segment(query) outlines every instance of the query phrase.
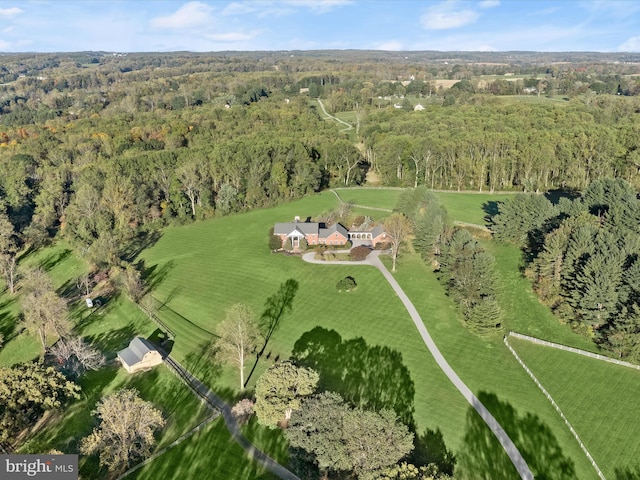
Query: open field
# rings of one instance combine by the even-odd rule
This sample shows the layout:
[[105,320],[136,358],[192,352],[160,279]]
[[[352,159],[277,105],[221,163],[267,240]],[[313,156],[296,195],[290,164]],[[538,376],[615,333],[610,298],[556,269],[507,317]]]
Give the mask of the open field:
[[616,479],[630,479],[639,478],[633,473],[640,474],[640,442],[638,442],[638,423],[640,416],[640,404],[637,397],[637,387],[640,383],[640,371],[575,354],[535,344],[514,338],[509,340],[515,350],[554,399],[576,431],[607,478]]
[[[292,278],[299,282],[291,313],[285,314],[265,350],[270,357],[260,361],[249,383],[275,359],[303,355],[313,345],[314,351],[323,351],[325,345],[358,345],[357,363],[324,355],[318,365],[321,370],[332,371],[338,363],[353,365],[362,370],[354,376],[363,378],[363,391],[373,398],[360,398],[365,404],[383,406],[377,399],[383,398],[404,413],[413,415],[419,431],[441,429],[448,448],[466,452],[459,462],[462,470],[484,469],[492,472],[493,478],[511,478],[514,471],[502,451],[497,448],[483,423],[475,416],[436,366],[425,348],[419,341],[410,320],[377,271],[363,267],[334,266],[326,267],[303,264],[298,258],[271,254],[266,252],[266,233],[273,222],[327,210],[338,205],[333,193],[327,192],[274,209],[261,210],[178,228],[166,229],[163,239],[143,254],[147,266],[166,273],[155,289],[158,300],[169,299],[167,305],[199,328],[212,332],[224,315],[224,309],[235,302],[246,302],[257,312],[261,312],[266,298],[274,294],[285,280]],[[469,333],[461,324],[454,306],[427,266],[416,256],[407,255],[402,258],[397,277],[417,307],[446,357],[463,378],[505,425],[538,473],[567,479],[572,471],[580,478],[592,478],[594,472],[553,409],[502,344],[500,338],[481,339]],[[529,419],[539,432],[534,441],[558,446],[558,463],[546,462],[529,442],[529,434],[521,429],[522,419]],[[225,368],[222,373],[208,378],[213,386],[229,398],[235,398],[236,372]],[[353,275],[360,287],[349,295],[337,294],[334,284],[346,275]],[[178,335],[174,349],[176,356],[189,364],[193,358],[185,342]],[[367,379],[371,371],[396,371],[395,378]],[[324,387],[340,389],[345,385],[329,376]],[[228,248],[215,248],[210,241],[213,237]],[[381,355],[380,347],[402,354]],[[403,404],[396,391],[413,400]],[[179,318],[166,319],[162,321],[179,322]],[[198,363],[194,368],[207,369]]]
[[[157,315],[176,332],[172,355],[194,371],[229,402],[239,397],[236,370],[215,367],[205,351],[226,308],[236,302],[247,303],[259,316],[265,309],[265,301],[276,294],[287,279],[298,281],[291,310],[276,320],[278,325],[248,381],[250,390],[261,372],[275,361],[291,356],[310,363],[322,373],[322,387],[337,390],[368,408],[393,407],[404,420],[415,422],[417,433],[440,431],[447,447],[457,453],[459,478],[476,478],[473,473],[486,472],[493,479],[514,478],[514,469],[487,428],[441,372],[420,340],[408,315],[378,271],[367,267],[305,265],[298,257],[268,253],[267,230],[277,221],[286,221],[297,215],[310,217],[339,206],[332,191],[281,206],[164,230],[161,240],[141,255],[155,297],[161,306]],[[454,306],[429,268],[416,254],[401,255],[397,279],[412,300],[446,359],[492,412],[524,454],[537,477],[594,479],[595,473],[556,412],[503,345],[500,336],[482,339],[466,331]],[[190,475],[200,472],[219,472],[225,478],[271,478],[245,459],[238,447],[232,444],[221,422],[216,421],[136,474],[136,479],[172,475],[179,469]],[[537,300],[517,270],[520,258],[517,249],[487,242],[487,247],[496,255],[501,303],[506,314],[505,324],[515,330],[583,348],[589,343],[561,325]],[[138,308],[119,296],[92,313],[79,307],[72,311],[79,330],[111,353],[125,345],[134,334],[150,335],[155,328]],[[465,221],[484,215],[482,204],[499,196],[445,192],[443,201],[455,205],[453,219]],[[393,209],[399,190],[339,190],[343,200]],[[64,271],[77,275],[76,260],[60,246],[41,251],[42,259],[54,259],[49,272],[62,288],[67,282]],[[247,436],[276,458],[286,463],[286,446],[281,437],[252,423],[244,429]],[[50,439],[35,437],[41,445],[77,440],[73,418],[82,419],[82,413],[45,431]],[[358,289],[347,294],[336,292],[335,283],[349,274],[357,279]],[[96,392],[116,387],[124,371],[100,378]],[[608,436],[607,424],[598,423],[591,442]],[[163,388],[149,387],[142,382],[141,391],[149,388],[153,396]],[[335,375],[346,368],[348,381]],[[160,405],[179,405],[166,397]]]

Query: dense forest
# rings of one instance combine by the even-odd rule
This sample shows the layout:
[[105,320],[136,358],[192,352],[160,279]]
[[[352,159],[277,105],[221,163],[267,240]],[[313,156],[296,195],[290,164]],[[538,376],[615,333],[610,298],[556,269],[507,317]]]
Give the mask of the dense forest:
[[561,197],[554,205],[547,197],[539,195],[522,195],[500,206],[500,213],[493,218],[495,235],[498,239],[515,243],[522,247],[528,260],[526,273],[533,280],[535,289],[541,299],[563,320],[592,338],[616,357],[635,362],[640,361],[640,243],[638,239],[640,220],[640,201],[633,187],[624,181],[619,180],[599,180],[591,183],[578,198]]
[[[62,234],[97,267],[110,267],[133,257],[159,227],[278,203],[330,187],[369,183],[451,189],[538,191],[553,188],[580,190],[596,179],[619,176],[637,188],[640,165],[640,81],[633,73],[638,59],[585,54],[466,54],[415,52],[410,53],[342,52],[296,52],[129,54],[86,52],[71,54],[5,54],[0,73],[0,189],[6,229],[3,251],[11,272],[17,250],[38,245]],[[333,113],[347,112],[355,118],[353,130],[340,132],[340,125],[326,121],[314,98],[319,96]],[[419,102],[425,110],[412,111]]]

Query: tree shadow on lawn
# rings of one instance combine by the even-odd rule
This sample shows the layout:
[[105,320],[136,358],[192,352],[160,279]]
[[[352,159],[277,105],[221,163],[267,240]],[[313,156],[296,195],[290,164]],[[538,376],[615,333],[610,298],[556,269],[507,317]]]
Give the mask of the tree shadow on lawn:
[[260,350],[257,352],[255,361],[244,383],[246,388],[255,370],[260,359],[264,353],[271,337],[278,327],[286,312],[292,310],[293,301],[299,287],[299,283],[293,279],[288,279],[280,285],[278,292],[268,298],[265,303],[265,309],[260,318],[259,322],[259,326],[264,335],[264,342]]
[[[170,272],[175,266],[175,261],[171,260],[165,263],[160,267],[158,263],[147,268],[145,265],[144,260],[139,260],[136,265],[136,268],[141,272],[141,276],[145,283],[149,291],[153,291],[157,287],[162,284]],[[165,303],[168,303],[168,299]]]
[[140,480],[149,479],[221,479],[256,480],[272,480],[277,478],[269,472],[264,470],[255,462],[248,458],[243,450],[234,441],[226,429],[224,421],[221,417],[215,420],[202,430],[170,450],[127,478]]
[[636,466],[635,467],[631,467],[615,468],[615,480],[640,480],[640,466]]
[[[500,401],[494,393],[481,392],[476,396],[491,412],[519,449],[536,479],[557,480],[576,479],[574,461],[564,455],[558,441],[549,428],[538,416],[531,413],[520,415],[509,403]],[[519,478],[511,461],[492,432],[473,407],[468,407],[466,431],[460,451],[455,478],[497,480]]]
[[119,329],[113,330],[98,334],[86,336],[86,340],[100,349],[108,360],[115,358],[119,350],[127,347],[130,342],[138,332],[134,328],[131,324]]
[[51,271],[52,269],[65,260],[71,255],[72,251],[69,249],[65,249],[59,252],[55,252],[49,255],[43,260],[40,262],[39,266],[47,272]]
[[[0,333],[3,337],[3,343],[6,343],[17,336],[21,330],[18,328],[18,317],[10,312],[8,311],[0,312]],[[16,301],[16,297],[12,297],[0,304],[0,311],[6,309],[8,310],[12,304]]]
[[369,346],[362,337],[344,341],[335,330],[328,330],[318,326],[303,334],[295,343],[291,357],[297,365],[311,368],[317,371],[320,377],[319,389],[336,392],[355,405],[367,410],[391,409],[397,414],[402,422],[414,430],[415,424],[413,416],[415,389],[413,381],[407,368],[403,363],[401,353],[386,346]]

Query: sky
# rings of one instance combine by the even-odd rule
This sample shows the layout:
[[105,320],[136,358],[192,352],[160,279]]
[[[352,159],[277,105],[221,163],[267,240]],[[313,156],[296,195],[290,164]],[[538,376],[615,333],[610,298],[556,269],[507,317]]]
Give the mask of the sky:
[[472,51],[555,51],[640,52],[640,0],[567,0],[563,1],[495,0],[392,1],[384,0],[253,0],[249,1],[99,0],[0,0],[0,52],[43,52],[96,51],[119,52],[300,50],[341,49]]

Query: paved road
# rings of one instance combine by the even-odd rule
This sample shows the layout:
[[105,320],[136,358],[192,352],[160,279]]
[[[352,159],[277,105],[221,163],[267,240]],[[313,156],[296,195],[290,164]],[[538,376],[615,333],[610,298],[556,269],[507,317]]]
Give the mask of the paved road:
[[222,414],[227,428],[234,439],[246,452],[250,457],[261,464],[267,469],[283,480],[300,480],[298,477],[257,448],[243,435],[239,426],[229,406],[225,402],[198,379],[189,372],[170,356],[165,356],[165,363],[187,381],[201,397],[205,399],[209,404],[219,410]]
[[329,262],[315,259],[315,252],[305,253],[302,260],[316,264],[327,264],[370,265],[376,267],[383,275],[400,299],[410,315],[424,342],[439,366],[462,395],[483,419],[495,435],[515,466],[522,479],[530,480],[534,478],[532,473],[523,457],[513,442],[498,422],[460,378],[448,363],[438,348],[424,325],[415,307],[392,275],[379,258],[382,251],[372,251],[365,261],[352,262],[348,261],[333,261]]

